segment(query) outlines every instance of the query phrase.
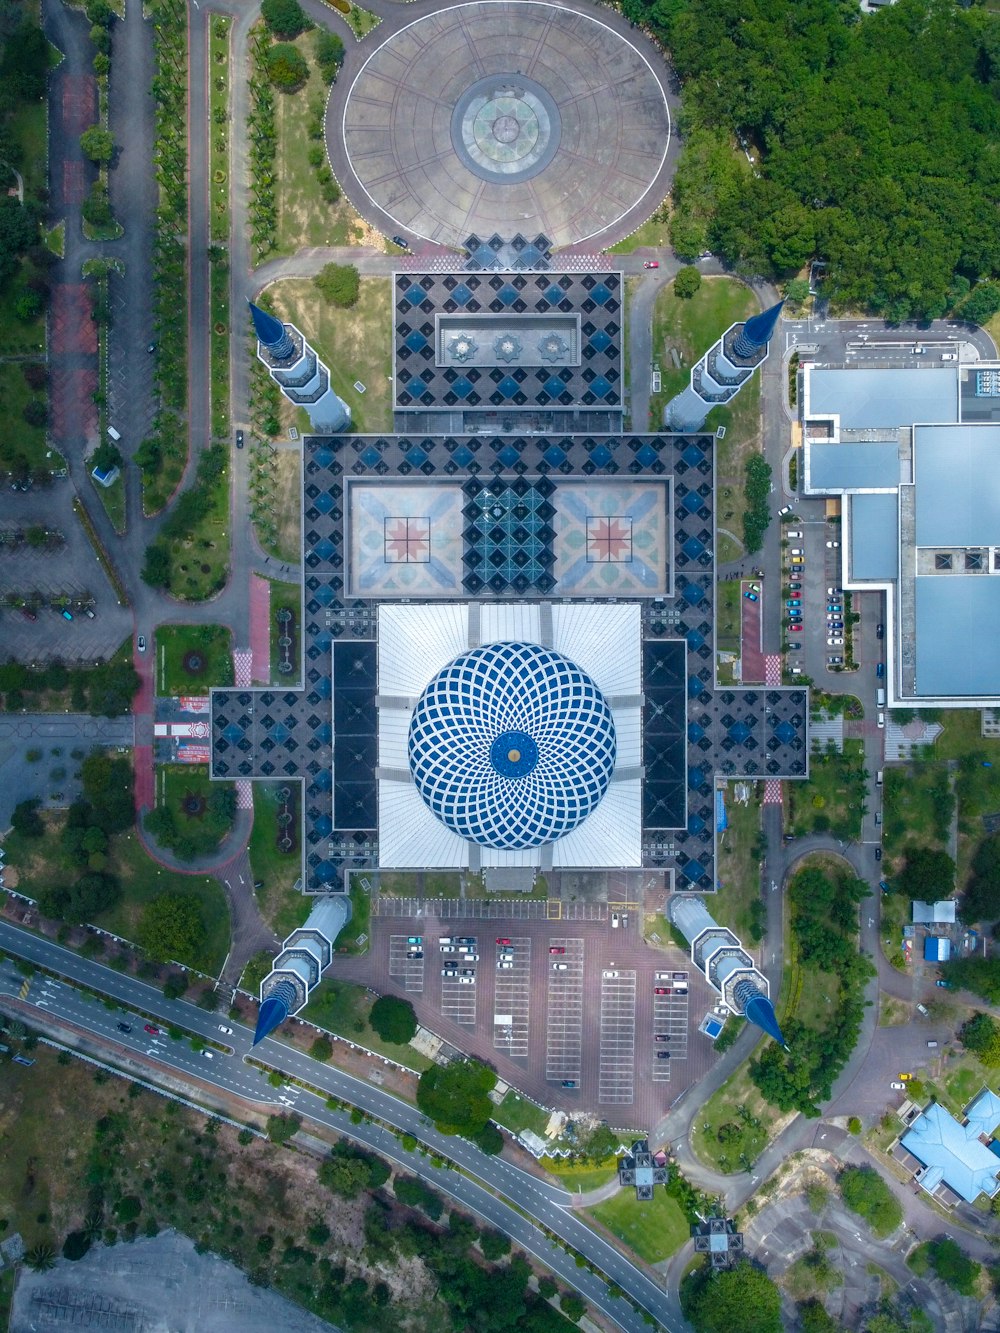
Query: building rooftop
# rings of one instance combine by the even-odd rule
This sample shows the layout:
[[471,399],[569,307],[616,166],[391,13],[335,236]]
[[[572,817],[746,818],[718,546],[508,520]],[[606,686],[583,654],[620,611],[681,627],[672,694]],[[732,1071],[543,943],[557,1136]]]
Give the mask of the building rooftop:
[[955,368],[887,369],[820,368],[808,367],[805,417],[839,415],[840,430],[910,426],[918,422],[956,422],[959,414],[958,376]]
[[898,442],[872,442],[827,444],[813,443],[808,452],[809,468],[806,487],[810,490],[827,491],[861,489],[896,489],[901,480]]
[[956,900],[948,898],[930,903],[915,899],[912,903],[912,921],[917,924],[935,924],[954,923],[956,919]]
[[873,581],[884,582],[897,578],[899,570],[899,543],[898,494],[894,491],[890,493],[854,494],[849,497],[848,529],[849,533],[850,572],[852,581]]
[[1000,1099],[986,1089],[968,1108],[967,1115],[975,1111],[964,1126],[938,1103],[931,1103],[900,1140],[902,1146],[927,1168],[919,1183],[931,1194],[942,1183],[965,1201],[972,1204],[981,1192],[993,1197],[999,1188],[1000,1161],[980,1140],[981,1135],[991,1134],[1000,1122]]
[[942,427],[920,426],[914,433],[914,477],[916,489],[916,545],[921,546],[962,547],[1000,545],[1000,487],[997,483],[1000,430],[984,426],[951,425]]

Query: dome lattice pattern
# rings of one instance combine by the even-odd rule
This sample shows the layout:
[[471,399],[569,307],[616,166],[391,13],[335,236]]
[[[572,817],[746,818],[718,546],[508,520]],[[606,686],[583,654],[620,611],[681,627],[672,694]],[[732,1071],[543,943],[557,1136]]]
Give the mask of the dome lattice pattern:
[[512,850],[538,846],[564,836],[582,822],[603,798],[615,766],[616,741],[613,717],[604,696],[587,674],[561,654],[532,644],[505,641],[474,649],[457,657],[428,684],[413,711],[408,736],[409,765],[417,790],[433,813],[458,835],[483,846]]

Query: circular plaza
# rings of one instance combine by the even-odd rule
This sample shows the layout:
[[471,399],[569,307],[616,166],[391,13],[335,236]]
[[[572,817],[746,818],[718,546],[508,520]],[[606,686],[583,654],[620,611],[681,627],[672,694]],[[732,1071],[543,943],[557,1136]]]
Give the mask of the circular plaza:
[[327,117],[328,143],[343,186],[360,211],[386,230],[402,230],[443,245],[460,246],[471,235],[544,235],[557,248],[599,237],[606,243],[641,202],[652,212],[666,192],[670,118],[658,57],[595,16],[535,0],[479,0],[430,13],[391,33],[376,47],[342,95],[335,86]]

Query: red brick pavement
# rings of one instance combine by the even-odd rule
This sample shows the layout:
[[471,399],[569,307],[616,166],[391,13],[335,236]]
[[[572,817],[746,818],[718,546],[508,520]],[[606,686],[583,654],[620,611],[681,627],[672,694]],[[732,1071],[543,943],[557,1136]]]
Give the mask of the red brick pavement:
[[270,582],[256,575],[250,575],[250,646],[252,657],[252,678],[266,683],[270,681]]
[[66,74],[63,79],[61,111],[63,126],[67,135],[77,137],[97,121],[97,88],[95,76],[88,74]]
[[87,195],[87,186],[85,176],[85,164],[80,161],[63,161],[63,205],[82,203]]
[[55,285],[52,295],[50,356],[54,358],[79,354],[96,355],[98,348],[98,338],[96,326],[91,317],[92,306],[89,291],[84,283]]
[[93,396],[98,387],[98,374],[96,369],[76,369],[66,370],[54,368],[51,378],[51,426],[53,437],[57,442],[73,436],[93,436],[98,428],[98,411]]

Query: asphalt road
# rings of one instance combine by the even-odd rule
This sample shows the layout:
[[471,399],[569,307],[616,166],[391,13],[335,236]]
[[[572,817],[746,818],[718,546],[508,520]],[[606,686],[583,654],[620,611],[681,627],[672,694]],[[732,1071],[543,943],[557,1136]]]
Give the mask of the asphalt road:
[[[572,1196],[500,1158],[488,1157],[465,1140],[440,1134],[414,1107],[383,1091],[270,1038],[254,1052],[260,1060],[323,1091],[323,1098],[301,1090],[275,1090],[243,1058],[250,1050],[252,1031],[181,1000],[169,1001],[156,988],[85,959],[49,941],[0,922],[0,948],[119,1001],[128,1016],[84,996],[74,987],[47,977],[34,977],[27,1000],[39,1010],[38,1021],[66,1021],[113,1047],[116,1059],[130,1058],[143,1068],[144,1076],[155,1080],[157,1066],[173,1075],[270,1108],[293,1107],[304,1118],[352,1135],[457,1197],[539,1257],[622,1328],[637,1333],[645,1328],[642,1318],[582,1270],[523,1217],[524,1213],[582,1254],[669,1329],[682,1329],[675,1302],[654,1282],[572,1213]],[[377,1126],[351,1124],[348,1115],[327,1109],[324,1096],[338,1097],[405,1133],[411,1133],[436,1152],[454,1162],[471,1180],[455,1171],[435,1172],[425,1160],[402,1151],[396,1139]],[[144,1023],[151,1020],[154,1026],[174,1024],[213,1043],[227,1043],[231,1052],[217,1051],[211,1061],[185,1043],[145,1033]],[[21,977],[5,967],[7,993],[20,986]],[[130,1022],[133,1032],[124,1035],[117,1030],[118,1021]],[[232,1038],[219,1032],[220,1021],[235,1029]],[[490,1190],[512,1201],[520,1212],[490,1194]]]

